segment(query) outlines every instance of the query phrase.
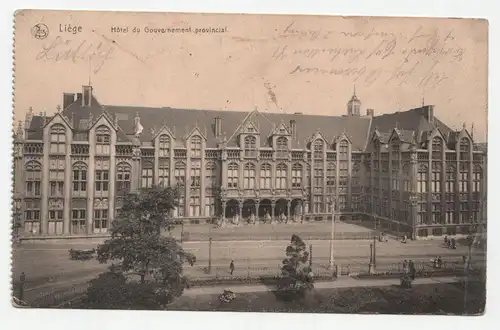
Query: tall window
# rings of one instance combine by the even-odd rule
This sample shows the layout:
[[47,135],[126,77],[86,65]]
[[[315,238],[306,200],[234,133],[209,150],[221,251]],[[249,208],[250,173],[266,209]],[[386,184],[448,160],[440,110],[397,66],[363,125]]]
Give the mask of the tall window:
[[110,153],[110,131],[108,127],[105,126],[101,126],[97,128],[96,133],[96,153],[102,155],[109,155]]
[[323,176],[324,172],[323,163],[319,162],[315,162],[314,165],[314,187],[321,187],[323,186],[324,178]]
[[313,149],[314,155],[314,159],[321,159],[323,158],[324,150],[324,143],[323,141],[318,139],[319,140],[314,141],[314,145]]
[[276,189],[286,189],[287,187],[287,165],[282,163],[277,165],[276,172]]
[[190,211],[190,216],[196,217],[200,216],[200,196],[191,196],[190,199],[190,205],[189,203]]
[[76,163],[73,167],[73,192],[77,193],[82,192],[86,192],[87,188],[87,167],[84,163],[78,162],[80,163]]
[[419,167],[417,175],[417,192],[420,193],[426,193],[428,189],[427,190],[428,178],[428,167],[422,164]]
[[34,200],[25,200],[25,213],[24,228],[24,232],[28,234],[36,234],[40,232],[40,199]]
[[437,160],[441,159],[442,157],[442,153],[443,143],[441,138],[439,137],[434,137],[432,141],[432,159]]
[[205,199],[205,216],[209,216],[210,217],[215,215],[215,197],[211,196],[206,196]]
[[211,190],[212,189],[217,186],[216,173],[216,167],[215,163],[211,162],[206,164],[205,169],[205,184],[206,188]]
[[63,154],[67,151],[65,150],[66,140],[66,130],[64,126],[60,124],[55,124],[51,127],[50,134],[50,152],[53,153],[58,153]]
[[322,213],[323,209],[323,196],[321,195],[317,195],[313,196],[313,212],[316,213]]
[[333,194],[335,193],[336,181],[336,166],[334,162],[328,162],[327,166],[326,179],[326,183],[328,191],[329,194]]
[[432,162],[432,174],[431,172],[432,178],[432,188],[431,186],[432,191],[437,193],[441,192],[441,163],[439,162]]
[[341,140],[339,146],[339,159],[342,160],[348,160],[348,142],[345,140]]
[[121,196],[125,195],[130,192],[131,184],[131,169],[130,165],[129,165],[125,163],[121,163],[117,165],[116,181],[116,185],[117,195],[121,195]]
[[256,174],[255,169],[255,165],[250,163],[246,163],[244,168],[243,179],[243,183],[244,189],[253,189],[255,186],[255,178]]
[[283,137],[278,137],[277,140],[277,146],[276,144],[277,152],[277,157],[278,157],[282,158],[287,156],[288,146],[287,138]]
[[149,161],[145,161],[142,163],[141,178],[141,187],[144,188],[151,188],[153,185],[153,163]]
[[473,192],[480,192],[481,190],[481,189],[482,170],[480,166],[474,166],[473,170]]
[[64,179],[65,159],[63,158],[56,158],[50,160],[49,184],[50,192],[50,197],[64,197],[64,185],[65,177]]
[[51,235],[59,235],[63,233],[63,210],[60,208],[54,208],[50,207],[48,213],[49,216],[48,221],[48,234]]
[[238,186],[239,173],[238,172],[239,168],[238,164],[237,164],[233,162],[228,165],[228,169],[227,184],[228,188],[237,188]]
[[460,141],[459,147],[460,149],[460,160],[467,160],[469,159],[470,145],[469,140],[466,138],[462,138]]
[[201,147],[202,141],[200,136],[195,136],[191,137],[191,156],[194,157],[201,157]]
[[244,153],[246,157],[254,157],[256,154],[256,137],[254,136],[246,136],[244,139]]
[[185,183],[186,167],[184,163],[179,161],[175,163],[174,174],[175,181],[176,185],[184,185]]
[[451,165],[449,165],[447,166],[446,175],[446,193],[453,193],[454,191],[454,186],[456,179],[456,170],[455,166]]
[[159,138],[159,157],[169,157],[170,153],[170,137],[167,135],[161,135]]
[[190,175],[191,179],[191,187],[200,187],[201,183],[201,162],[199,161],[193,161],[191,164],[191,171]]
[[348,187],[348,162],[346,161],[340,161],[339,164],[339,192],[342,193],[347,193]]
[[96,192],[107,192],[109,188],[109,171],[107,170],[96,170],[95,173],[95,188]]
[[469,222],[468,215],[468,202],[461,202],[460,205],[460,223],[465,223]]
[[468,192],[469,169],[468,163],[464,162],[461,162],[460,165],[460,169],[459,188],[459,192]]
[[260,172],[260,189],[270,189],[271,187],[271,165],[267,163],[265,163],[261,165]]
[[169,160],[161,159],[163,160],[159,160],[159,171],[158,175],[159,185],[164,187],[168,187],[170,184],[170,175]]
[[94,233],[106,233],[108,228],[108,209],[95,209],[94,212]]
[[292,165],[292,188],[300,188],[302,185],[302,168],[301,164],[296,164],[298,163]]
[[41,166],[39,162],[31,161],[26,164],[25,168],[26,182],[26,197],[37,197],[41,195]]
[[404,184],[403,190],[405,191],[409,191],[411,190],[410,177],[410,168],[408,164],[405,164],[403,167],[403,186]]
[[86,199],[73,199],[71,207],[71,234],[82,234],[86,233],[86,220],[87,216],[86,211]]
[[184,196],[181,196],[180,195],[178,203],[179,202],[178,208],[177,206],[173,211],[174,217],[182,217],[184,216],[185,200]]

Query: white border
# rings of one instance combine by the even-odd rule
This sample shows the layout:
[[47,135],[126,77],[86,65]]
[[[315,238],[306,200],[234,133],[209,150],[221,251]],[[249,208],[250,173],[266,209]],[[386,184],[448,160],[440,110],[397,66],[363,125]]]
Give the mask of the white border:
[[[42,2],[34,0],[5,1],[1,2],[0,57],[0,77],[2,84],[0,91],[0,154],[4,160],[0,162],[1,201],[0,206],[0,323],[2,328],[59,329],[77,329],[175,327],[182,329],[236,327],[240,330],[256,327],[270,329],[277,328],[296,329],[313,328],[340,328],[357,329],[363,327],[417,329],[430,325],[432,329],[447,328],[459,329],[482,326],[493,327],[499,305],[498,294],[498,244],[493,235],[498,232],[498,224],[492,210],[498,195],[492,182],[498,182],[498,174],[495,170],[498,163],[497,154],[499,143],[500,102],[499,93],[494,92],[499,79],[499,65],[494,59],[500,59],[499,41],[500,37],[500,21],[495,0],[419,0],[415,1],[391,0],[300,1],[268,0],[253,1],[175,0],[167,1],[83,0],[73,7],[63,0],[46,0]],[[488,205],[490,211],[488,229],[489,234],[487,314],[483,317],[407,317],[343,315],[267,314],[222,313],[140,312],[82,311],[16,310],[10,305],[10,236],[11,174],[12,66],[13,12],[22,8],[60,9],[125,10],[130,11],[233,12],[346,15],[467,17],[486,18],[490,22],[489,41],[489,149],[489,180]]]

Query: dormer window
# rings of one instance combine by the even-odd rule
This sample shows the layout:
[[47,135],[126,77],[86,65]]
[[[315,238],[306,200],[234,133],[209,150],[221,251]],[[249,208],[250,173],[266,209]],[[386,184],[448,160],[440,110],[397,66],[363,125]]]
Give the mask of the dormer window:
[[316,140],[314,143],[314,159],[322,159],[323,157],[323,150],[324,144],[322,140]]
[[288,142],[286,138],[284,137],[279,137],[278,139],[277,137],[276,144],[277,156],[280,157],[285,157],[287,156],[288,146]]
[[161,135],[159,139],[159,156],[162,157],[169,157],[170,145],[170,137],[167,135]]
[[347,160],[348,158],[348,143],[346,140],[342,140],[339,145],[339,159],[343,160]]
[[193,136],[191,139],[191,156],[194,157],[201,157],[201,137],[199,136]]
[[50,134],[50,152],[53,153],[65,153],[66,134],[66,130],[64,126],[59,124],[56,124],[51,127]]
[[96,133],[96,153],[102,155],[109,155],[110,153],[110,131],[108,127],[105,126],[101,126],[97,128]]
[[254,136],[246,136],[244,139],[244,151],[245,157],[254,157],[256,154],[256,137]]

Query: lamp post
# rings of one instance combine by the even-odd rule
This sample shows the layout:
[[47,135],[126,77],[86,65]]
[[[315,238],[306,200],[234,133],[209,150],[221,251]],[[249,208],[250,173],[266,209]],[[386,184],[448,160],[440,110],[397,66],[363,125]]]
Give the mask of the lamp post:
[[329,269],[333,269],[334,263],[334,238],[335,228],[336,208],[336,201],[334,196],[332,199],[332,218],[331,231],[330,248],[330,252]]
[[211,263],[212,245],[212,241],[211,232],[212,226],[210,223],[209,230],[209,252],[208,268],[208,272],[210,275],[212,266]]

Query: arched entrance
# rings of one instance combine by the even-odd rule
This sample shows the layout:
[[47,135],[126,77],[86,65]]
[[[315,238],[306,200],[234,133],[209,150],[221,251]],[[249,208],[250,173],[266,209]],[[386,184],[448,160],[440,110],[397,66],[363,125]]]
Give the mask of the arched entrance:
[[260,219],[263,219],[266,213],[267,213],[270,215],[271,215],[272,209],[271,204],[271,200],[267,199],[263,199],[262,201],[261,199],[259,206],[259,210],[258,214]]
[[251,200],[245,200],[243,204],[243,206],[242,215],[243,219],[249,219],[251,215],[256,213],[255,206],[255,201],[250,199]]
[[278,217],[283,213],[286,216],[288,216],[288,208],[287,204],[288,204],[287,200],[283,199],[279,199],[276,201],[275,212],[275,216]]
[[226,203],[226,207],[225,214],[226,219],[230,219],[234,217],[237,214],[239,214],[239,205],[237,200],[231,199]]

